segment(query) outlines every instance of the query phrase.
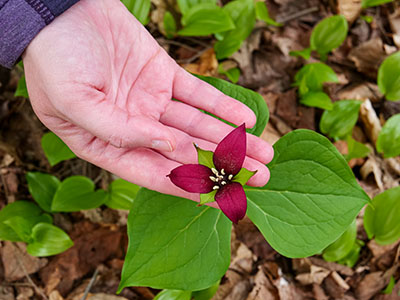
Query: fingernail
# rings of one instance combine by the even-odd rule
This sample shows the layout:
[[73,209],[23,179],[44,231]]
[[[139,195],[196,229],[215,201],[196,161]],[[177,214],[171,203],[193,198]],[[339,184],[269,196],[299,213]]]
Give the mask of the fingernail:
[[152,148],[156,150],[163,151],[165,151],[172,152],[173,150],[172,146],[170,142],[166,140],[152,140]]

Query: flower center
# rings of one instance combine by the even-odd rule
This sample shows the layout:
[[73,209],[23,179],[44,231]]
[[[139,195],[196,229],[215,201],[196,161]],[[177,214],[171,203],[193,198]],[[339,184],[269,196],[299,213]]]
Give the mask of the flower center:
[[214,168],[211,169],[214,175],[215,176],[209,176],[210,180],[211,180],[216,184],[213,186],[213,190],[217,190],[221,188],[225,185],[231,182],[231,181],[234,175],[230,174],[229,175],[225,173],[224,169],[221,169],[221,171],[219,171]]

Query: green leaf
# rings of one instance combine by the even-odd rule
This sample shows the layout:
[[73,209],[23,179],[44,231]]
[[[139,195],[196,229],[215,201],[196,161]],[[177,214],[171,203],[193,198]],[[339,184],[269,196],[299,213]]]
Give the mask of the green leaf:
[[328,139],[310,130],[295,130],[282,137],[274,146],[274,159],[268,166],[271,173],[270,180],[266,186],[261,188],[245,188],[248,200],[248,216],[260,230],[271,246],[283,255],[294,258],[310,256],[320,252],[339,237],[344,232],[354,219],[360,210],[369,200],[367,195],[358,184],[352,171],[343,157],[331,143]]
[[164,24],[164,28],[166,33],[166,37],[170,39],[173,38],[176,33],[177,29],[176,21],[175,20],[172,14],[168,11],[166,11],[164,15],[163,24]]
[[126,181],[122,179],[116,179],[110,184],[108,188],[107,199],[105,205],[113,209],[123,209],[128,210],[131,208],[135,198],[140,188],[139,186],[130,182]]
[[322,91],[323,87],[323,84],[328,82],[335,83],[339,82],[336,73],[330,67],[323,63],[313,63],[303,66],[295,76],[295,83],[292,85],[301,87],[302,85],[308,88],[304,90],[300,89],[300,94],[301,96],[305,94],[310,91]]
[[49,256],[58,254],[63,252],[73,246],[73,242],[65,232],[59,228],[53,225],[45,223],[38,223],[33,227],[32,232],[32,236],[33,242],[28,244],[27,251],[30,255],[35,256]]
[[201,3],[206,3],[217,4],[217,1],[215,0],[177,0],[178,5],[182,15],[186,15],[188,13],[189,9]]
[[310,46],[312,50],[316,50],[320,55],[325,55],[341,45],[346,38],[348,29],[348,24],[346,18],[342,15],[336,15],[324,19],[315,26],[312,32],[310,39]]
[[48,212],[51,212],[51,207],[54,195],[56,191],[60,184],[60,181],[56,177],[49,174],[42,173],[38,172],[27,172],[26,177],[28,184],[28,188],[33,198],[39,205],[42,209]]
[[265,3],[266,2],[256,2],[255,5],[255,10],[257,19],[260,20],[264,21],[267,25],[277,26],[281,26],[284,24],[279,23],[272,19],[269,15],[268,9]]
[[301,50],[295,51],[291,51],[290,50],[289,55],[299,57],[305,58],[303,59],[308,60],[310,58],[312,51],[312,49],[310,48],[306,48]]
[[396,114],[387,120],[380,133],[378,137],[376,146],[378,152],[383,153],[385,158],[387,158],[400,155],[400,114]]
[[217,42],[214,47],[216,54],[217,59],[221,59],[226,58],[230,56],[240,48],[243,41],[249,36],[253,29],[256,21],[255,15],[255,11],[254,2],[251,0],[236,0],[230,2],[223,7],[224,11],[225,11],[229,14],[235,25],[235,29],[221,34],[222,40]]
[[156,297],[152,300],[191,300],[192,293],[191,291],[173,290],[164,290],[157,294]]
[[327,261],[337,261],[346,257],[352,250],[353,246],[356,242],[357,228],[356,221],[354,220],[345,232],[333,243],[326,248],[323,252],[323,258]]
[[368,236],[370,239],[374,237],[375,241],[379,244],[384,245],[390,244],[396,242],[400,237],[400,186],[387,190],[386,191],[374,197],[371,204],[366,207],[364,218],[364,227]]
[[368,23],[368,24],[372,23],[374,19],[373,16],[367,15],[363,15],[361,16],[360,17],[360,18]]
[[53,166],[62,161],[70,159],[77,157],[60,138],[52,132],[47,132],[49,133],[44,134],[41,141],[41,144],[46,156],[49,161],[50,165]]
[[241,185],[245,185],[251,177],[255,175],[257,173],[257,169],[256,171],[250,171],[245,168],[241,168],[241,169],[237,175],[232,179],[232,181],[240,183]]
[[211,192],[206,194],[200,194],[200,201],[199,205],[203,205],[207,203],[214,202],[215,200],[215,196],[217,192],[217,190],[215,190]]
[[224,68],[222,64],[219,64],[218,67],[218,71],[219,73],[224,75],[227,76],[229,80],[233,83],[237,83],[238,79],[239,81],[240,73],[240,69],[238,68],[233,68],[226,70]]
[[29,96],[26,84],[26,80],[25,75],[22,75],[18,82],[16,92],[15,90],[14,96],[16,97],[20,97],[29,98]]
[[364,242],[360,240],[356,240],[356,241],[353,245],[353,247],[349,253],[343,258],[338,261],[338,263],[345,265],[346,265],[351,268],[356,264],[359,258],[361,247],[364,246]]
[[393,2],[393,0],[362,0],[361,6],[365,9],[366,8],[381,5],[386,3]]
[[193,300],[210,300],[214,296],[218,289],[220,285],[220,280],[215,283],[215,284],[208,288],[203,290],[193,292],[191,296],[195,299]]
[[393,101],[400,100],[400,51],[387,57],[380,66],[378,72],[378,86],[381,92],[385,95],[386,99]]
[[195,144],[194,145],[197,152],[198,158],[198,163],[207,167],[211,169],[211,168],[215,168],[213,161],[213,157],[214,153],[211,151],[207,151],[202,149]]
[[[257,118],[257,121],[254,127],[250,129],[247,129],[247,132],[257,136],[261,135],[268,121],[269,117],[269,113],[268,108],[263,97],[259,94],[249,89],[247,89],[218,78],[197,75],[197,77],[208,83],[212,85],[225,94],[243,103],[249,107],[255,114]],[[231,125],[231,124],[223,120],[225,122]],[[221,120],[223,119],[217,118]]]
[[334,107],[330,98],[327,94],[323,92],[313,91],[309,91],[300,98],[300,103],[304,105],[312,107],[316,107],[328,110],[330,110]]
[[151,5],[151,1],[149,0],[121,0],[122,2],[133,15],[144,25],[148,24],[149,18],[149,14]]
[[41,215],[42,213],[41,209],[35,204],[31,202],[25,201],[16,201],[4,207],[0,212],[0,240],[5,240],[17,242],[18,241],[23,241],[15,231],[9,226],[5,222],[12,218],[17,217],[21,217],[26,219],[35,218]]
[[209,35],[214,33],[226,31],[234,28],[235,26],[228,14],[220,7],[214,4],[208,3],[202,3],[190,8],[188,11],[183,17],[181,21],[184,26],[184,28],[177,33],[184,36],[204,36]]
[[195,202],[185,199],[159,193],[145,189],[141,189],[131,210],[128,220],[128,229],[129,245],[122,273],[122,277],[119,288],[119,292],[126,286],[149,286],[153,288],[162,289],[198,290],[211,286],[225,274],[230,262],[230,241],[231,223],[220,210],[205,206],[197,207]]
[[15,216],[4,221],[3,223],[7,225],[12,228],[22,241],[26,242],[30,242],[31,238],[32,228],[38,223],[44,222],[45,223],[49,223],[51,224],[53,220],[51,216],[47,214],[41,214],[43,215],[25,217],[19,216]]
[[392,274],[392,277],[391,275],[390,280],[388,284],[384,290],[381,292],[384,294],[392,294],[393,289],[395,285],[395,279]]
[[344,155],[345,159],[349,162],[351,159],[356,158],[362,158],[368,156],[368,155],[371,151],[371,149],[365,145],[359,142],[358,142],[351,137],[351,135],[348,135],[347,140],[348,150],[348,154]]
[[94,191],[95,187],[93,181],[86,177],[82,176],[71,176],[66,179],[61,183],[54,196],[51,208],[52,211],[57,212],[71,212],[83,210],[96,208],[103,204],[106,200],[107,195],[104,190],[100,190]]
[[338,139],[343,139],[352,132],[352,130],[358,119],[359,109],[360,109],[361,101],[355,100],[341,100],[333,103],[333,109],[329,111],[325,111],[322,116],[320,122],[320,128],[321,132],[328,135],[333,138]]

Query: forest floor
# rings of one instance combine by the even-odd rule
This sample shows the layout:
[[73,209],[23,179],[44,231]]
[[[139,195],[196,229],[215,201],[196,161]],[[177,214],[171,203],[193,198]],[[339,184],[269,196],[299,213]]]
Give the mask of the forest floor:
[[[297,90],[292,86],[294,75],[304,63],[303,59],[290,56],[288,51],[306,48],[313,26],[324,17],[339,13],[345,14],[350,22],[348,37],[341,47],[328,56],[326,63],[336,71],[340,83],[326,85],[326,91],[333,101],[341,99],[366,99],[360,111],[360,117],[353,134],[354,139],[374,148],[378,128],[391,116],[400,112],[400,102],[384,101],[376,84],[377,70],[383,59],[400,48],[400,7],[393,3],[365,10],[361,13],[374,17],[371,24],[360,18],[360,12],[352,3],[357,1],[304,0],[268,0],[271,16],[284,23],[283,27],[268,27],[262,23],[257,23],[256,28],[240,50],[224,64],[240,67],[241,74],[238,84],[259,92],[267,102],[270,112],[270,121],[261,137],[272,144],[285,134],[297,128],[307,128],[318,132],[322,110],[298,104]],[[245,219],[233,228],[231,264],[214,299],[240,300],[355,299],[400,299],[400,275],[399,262],[400,242],[387,246],[380,246],[368,239],[363,227],[362,212],[358,218],[358,239],[366,243],[354,268],[322,260],[321,256],[297,259],[283,257],[271,248],[250,220]],[[0,242],[0,300],[46,299],[53,300],[79,300],[90,286],[89,300],[153,299],[159,291],[143,287],[126,288],[120,295],[116,295],[127,242],[126,228],[127,212],[100,208],[83,212],[55,215],[55,224],[68,232],[75,244],[73,248],[59,255],[46,258],[30,257],[22,243]],[[13,71],[0,68],[0,208],[16,200],[31,199],[25,177],[27,171],[38,171],[50,173],[61,179],[73,175],[84,175],[92,178],[99,187],[107,187],[113,175],[79,159],[73,159],[50,167],[41,147],[40,138],[47,130],[33,113],[28,99],[13,96],[21,73],[16,67]],[[169,41],[157,31],[157,14],[153,14],[152,20],[147,27],[152,34],[177,62],[191,72],[211,76],[222,77],[217,72],[218,64],[213,48],[214,39],[208,37],[200,38],[178,37]],[[372,197],[386,189],[400,185],[400,158],[384,159],[374,151],[367,157],[348,162],[362,187]],[[397,283],[390,295],[381,294],[393,276]],[[346,153],[346,143],[339,141],[334,144],[342,154]],[[157,10],[161,0],[154,3]]]

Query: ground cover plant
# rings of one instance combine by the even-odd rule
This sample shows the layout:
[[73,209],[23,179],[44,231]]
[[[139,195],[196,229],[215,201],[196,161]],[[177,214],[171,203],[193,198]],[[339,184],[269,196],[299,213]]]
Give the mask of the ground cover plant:
[[[225,2],[180,0],[176,2],[122,1],[180,64],[203,80],[250,107],[257,116],[257,123],[248,133],[259,136],[274,144],[275,157],[268,165],[272,177],[266,186],[257,188],[245,185],[255,170],[242,169],[246,143],[243,125],[231,131],[212,153],[193,145],[193,152],[198,154],[198,164],[184,165],[170,172],[170,180],[187,191],[201,194],[201,205],[186,199],[158,193],[129,183],[78,159],[54,133],[48,132],[38,123],[24,97],[28,98],[21,65],[10,72],[1,69],[0,97],[5,100],[2,116],[0,230],[2,264],[0,274],[5,283],[0,286],[0,297],[38,299],[97,299],[244,299],[395,299],[399,296],[400,189],[400,122],[399,89],[400,67],[398,23],[400,12],[397,2],[381,5],[391,1],[372,1],[352,2],[351,10],[344,0],[330,5],[322,1],[276,1],[258,2],[239,0]],[[216,200],[222,210],[205,205]],[[31,123],[32,131],[20,126]]]

